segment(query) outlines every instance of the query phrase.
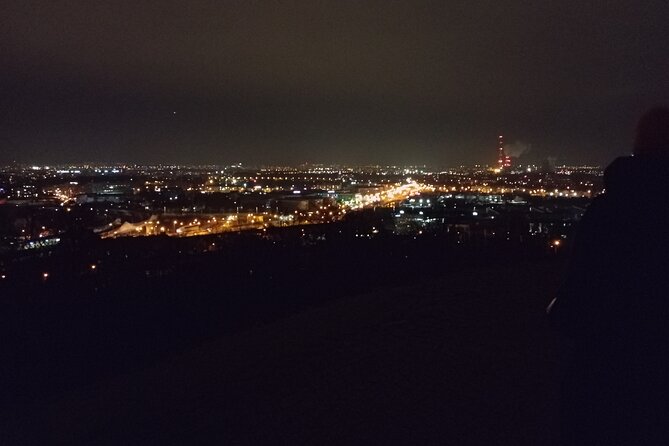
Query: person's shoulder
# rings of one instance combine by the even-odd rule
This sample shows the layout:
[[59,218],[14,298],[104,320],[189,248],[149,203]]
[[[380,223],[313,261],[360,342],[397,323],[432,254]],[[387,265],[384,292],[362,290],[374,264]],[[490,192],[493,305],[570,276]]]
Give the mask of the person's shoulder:
[[593,244],[597,244],[610,238],[613,234],[618,233],[622,230],[621,226],[623,222],[629,220],[628,215],[628,209],[626,209],[622,200],[612,194],[604,193],[593,199],[578,224],[576,236],[580,243]]
[[[617,158],[607,166],[604,172],[604,180],[605,190],[610,194],[641,199],[645,196],[653,196],[661,191],[663,194],[668,184],[669,174],[669,157],[655,156],[626,156]],[[644,194],[637,194],[640,190]]]

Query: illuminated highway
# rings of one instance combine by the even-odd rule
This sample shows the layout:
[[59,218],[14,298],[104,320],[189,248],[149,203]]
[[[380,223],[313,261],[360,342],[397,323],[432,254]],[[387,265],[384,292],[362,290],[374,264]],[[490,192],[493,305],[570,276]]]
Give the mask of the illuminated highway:
[[100,234],[102,238],[149,236],[164,234],[169,236],[184,237],[225,233],[253,229],[259,230],[271,227],[283,227],[297,225],[330,223],[342,219],[347,212],[354,212],[362,209],[387,205],[427,191],[434,191],[432,187],[412,181],[405,184],[375,187],[373,191],[364,194],[360,193],[336,205],[322,206],[307,210],[296,210],[291,213],[273,213],[267,212],[257,213],[222,213],[191,216],[165,214],[161,216],[155,215],[144,221],[133,223],[125,222],[117,226],[111,225]]

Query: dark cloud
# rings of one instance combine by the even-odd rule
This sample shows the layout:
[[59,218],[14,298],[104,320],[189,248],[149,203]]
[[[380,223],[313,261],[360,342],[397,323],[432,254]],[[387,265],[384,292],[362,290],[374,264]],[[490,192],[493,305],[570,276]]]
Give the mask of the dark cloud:
[[89,161],[294,163],[303,161],[455,164],[494,161],[497,133],[532,145],[534,152],[554,155],[566,161],[603,162],[629,149],[634,121],[647,106],[669,101],[666,83],[669,61],[666,56],[668,4],[664,1],[534,2],[517,0],[504,2],[450,1],[430,2],[348,1],[99,1],[37,2],[28,0],[5,5],[0,29],[3,101],[0,105],[0,151],[4,157],[34,162]]

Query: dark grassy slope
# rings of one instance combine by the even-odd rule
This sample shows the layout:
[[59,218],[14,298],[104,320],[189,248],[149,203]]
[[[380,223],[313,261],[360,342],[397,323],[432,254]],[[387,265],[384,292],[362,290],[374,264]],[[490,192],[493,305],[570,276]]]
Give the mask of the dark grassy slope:
[[557,406],[557,367],[555,341],[542,312],[559,282],[558,262],[549,259],[538,262],[473,269],[343,299],[261,326],[219,338],[190,351],[176,354],[145,370],[114,377],[36,407],[23,422],[24,438],[47,437],[50,444],[354,444],[510,444],[545,445],[556,444]]

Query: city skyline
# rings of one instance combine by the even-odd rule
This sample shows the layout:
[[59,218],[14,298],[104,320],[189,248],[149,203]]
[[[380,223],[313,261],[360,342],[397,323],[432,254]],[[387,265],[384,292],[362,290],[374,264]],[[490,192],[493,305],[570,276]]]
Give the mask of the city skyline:
[[0,316],[3,366],[0,370],[2,444],[453,444],[484,445],[669,444],[669,388],[660,385],[669,374],[668,230],[665,205],[669,164],[669,103],[667,46],[669,1],[385,0],[23,0],[2,3],[0,22]]

